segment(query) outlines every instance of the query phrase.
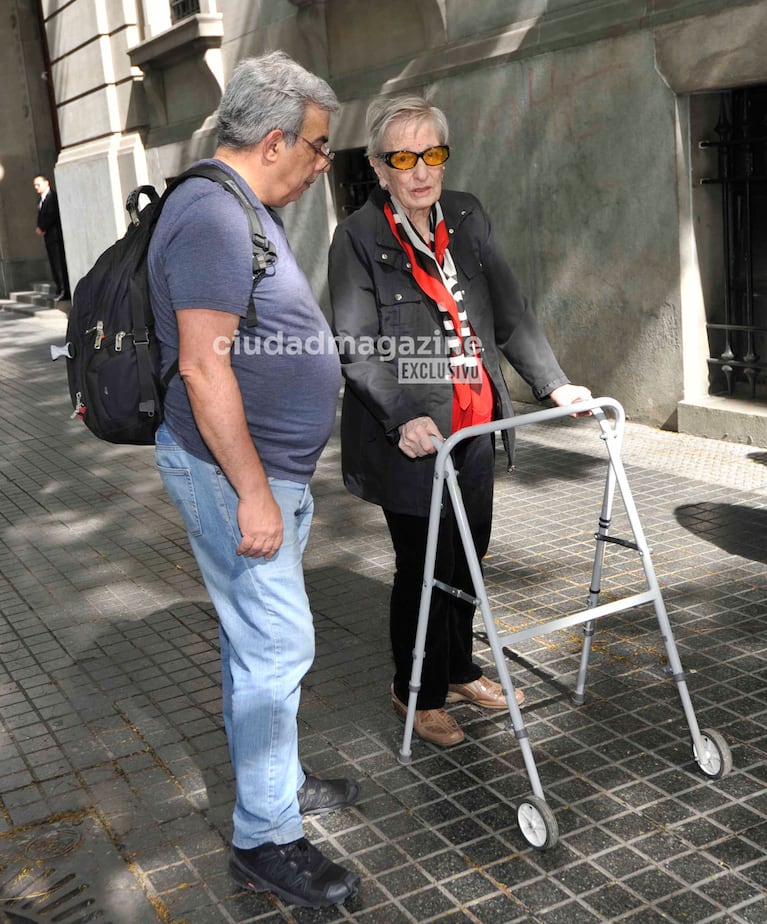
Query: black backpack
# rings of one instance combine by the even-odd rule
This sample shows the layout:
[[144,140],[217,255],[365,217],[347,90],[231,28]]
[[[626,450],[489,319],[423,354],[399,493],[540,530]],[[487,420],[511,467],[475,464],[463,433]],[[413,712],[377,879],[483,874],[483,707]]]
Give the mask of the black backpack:
[[[105,441],[121,444],[149,445],[154,443],[154,434],[163,417],[162,402],[168,384],[178,370],[177,362],[162,377],[159,345],[156,338],[149,294],[147,256],[150,239],[167,198],[178,185],[190,177],[203,177],[220,183],[240,202],[248,218],[253,248],[253,283],[246,321],[249,327],[257,326],[253,290],[277,259],[274,248],[264,234],[257,212],[229,173],[213,164],[202,164],[189,169],[174,179],[160,198],[152,186],[140,186],[129,195],[125,205],[132,220],[124,236],[102,253],[94,265],[76,286],[67,326],[67,342],[64,348],[51,347],[52,357],[67,356],[68,384],[74,410],[72,417],[79,417],[94,435]],[[139,211],[139,199],[143,193],[150,202]]]

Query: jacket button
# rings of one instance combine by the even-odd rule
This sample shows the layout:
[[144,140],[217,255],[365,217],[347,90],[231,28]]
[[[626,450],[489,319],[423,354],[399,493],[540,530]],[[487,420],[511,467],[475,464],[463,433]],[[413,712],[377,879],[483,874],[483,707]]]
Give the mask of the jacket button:
[[386,253],[382,253],[381,255],[381,259],[383,260],[387,260],[388,259],[388,255]]
[[454,234],[454,230],[455,229],[451,228],[449,230],[448,228],[449,234]]
[[403,296],[400,293],[396,293],[394,297],[395,301],[401,301]]

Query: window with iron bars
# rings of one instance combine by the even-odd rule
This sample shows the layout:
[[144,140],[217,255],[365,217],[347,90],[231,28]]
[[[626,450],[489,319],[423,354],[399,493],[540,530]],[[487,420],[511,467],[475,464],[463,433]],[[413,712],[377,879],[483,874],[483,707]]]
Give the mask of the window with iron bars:
[[373,187],[377,185],[376,176],[367,159],[364,147],[337,151],[333,164],[332,177],[336,214],[339,221],[358,209],[365,203]]
[[707,307],[710,393],[767,402],[767,85],[726,90],[720,94],[717,122],[709,138],[700,142],[701,150],[710,149],[711,165],[716,164],[715,174],[702,177],[701,183],[719,188],[721,219],[721,251],[722,267],[720,291]]
[[174,24],[186,18],[195,14],[200,13],[200,5],[199,0],[170,0],[171,18],[171,22]]

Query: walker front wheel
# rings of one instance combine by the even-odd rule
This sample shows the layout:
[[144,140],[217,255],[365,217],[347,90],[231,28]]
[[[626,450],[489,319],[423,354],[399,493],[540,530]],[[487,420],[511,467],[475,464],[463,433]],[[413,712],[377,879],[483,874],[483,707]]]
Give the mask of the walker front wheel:
[[521,834],[532,847],[539,850],[544,850],[556,845],[559,837],[559,831],[555,816],[545,800],[536,796],[530,796],[521,802],[517,808],[517,821]]
[[693,744],[693,751],[694,757],[702,772],[713,779],[720,779],[727,775],[732,769],[732,757],[730,749],[723,736],[715,730],[706,729],[701,731],[702,753],[698,753]]

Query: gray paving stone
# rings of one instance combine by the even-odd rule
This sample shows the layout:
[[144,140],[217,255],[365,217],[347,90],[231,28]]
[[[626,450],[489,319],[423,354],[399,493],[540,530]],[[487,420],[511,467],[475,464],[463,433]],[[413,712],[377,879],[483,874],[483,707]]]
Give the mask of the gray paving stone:
[[[585,703],[576,709],[569,698],[578,667],[581,635],[578,628],[530,638],[506,653],[514,682],[526,691],[523,713],[543,787],[560,829],[559,845],[540,854],[527,844],[516,826],[515,803],[531,791],[526,767],[505,717],[458,706],[453,712],[468,734],[463,744],[444,753],[415,739],[407,767],[398,762],[403,727],[389,705],[388,600],[393,558],[381,512],[346,495],[340,483],[337,439],[323,455],[314,484],[316,517],[306,559],[306,584],[315,615],[318,658],[304,685],[299,725],[303,760],[315,773],[358,777],[363,794],[353,810],[307,821],[308,836],[362,873],[362,889],[346,907],[319,912],[291,909],[269,896],[239,892],[226,873],[233,785],[221,719],[216,620],[175,513],[154,472],[151,449],[110,446],[94,440],[70,415],[64,367],[48,360],[48,345],[62,337],[64,318],[58,311],[29,318],[0,314],[0,623],[0,884],[0,918],[28,883],[17,867],[23,845],[73,828],[88,835],[54,861],[118,924],[244,922],[550,922],[767,922],[767,575],[767,451],[627,425],[622,457],[653,557],[698,721],[721,732],[731,745],[735,770],[723,780],[707,780],[694,764],[688,728],[675,685],[666,675],[664,646],[651,605],[607,618],[597,624]],[[582,608],[589,586],[596,521],[603,492],[604,446],[585,430],[592,422],[566,420],[519,429],[517,468],[512,476],[499,471],[494,534],[484,571],[495,617],[511,632]],[[602,598],[644,586],[635,552],[610,546],[603,575]],[[496,675],[484,630],[478,619],[476,655],[490,675]],[[624,536],[628,519],[617,501],[610,533]]]

